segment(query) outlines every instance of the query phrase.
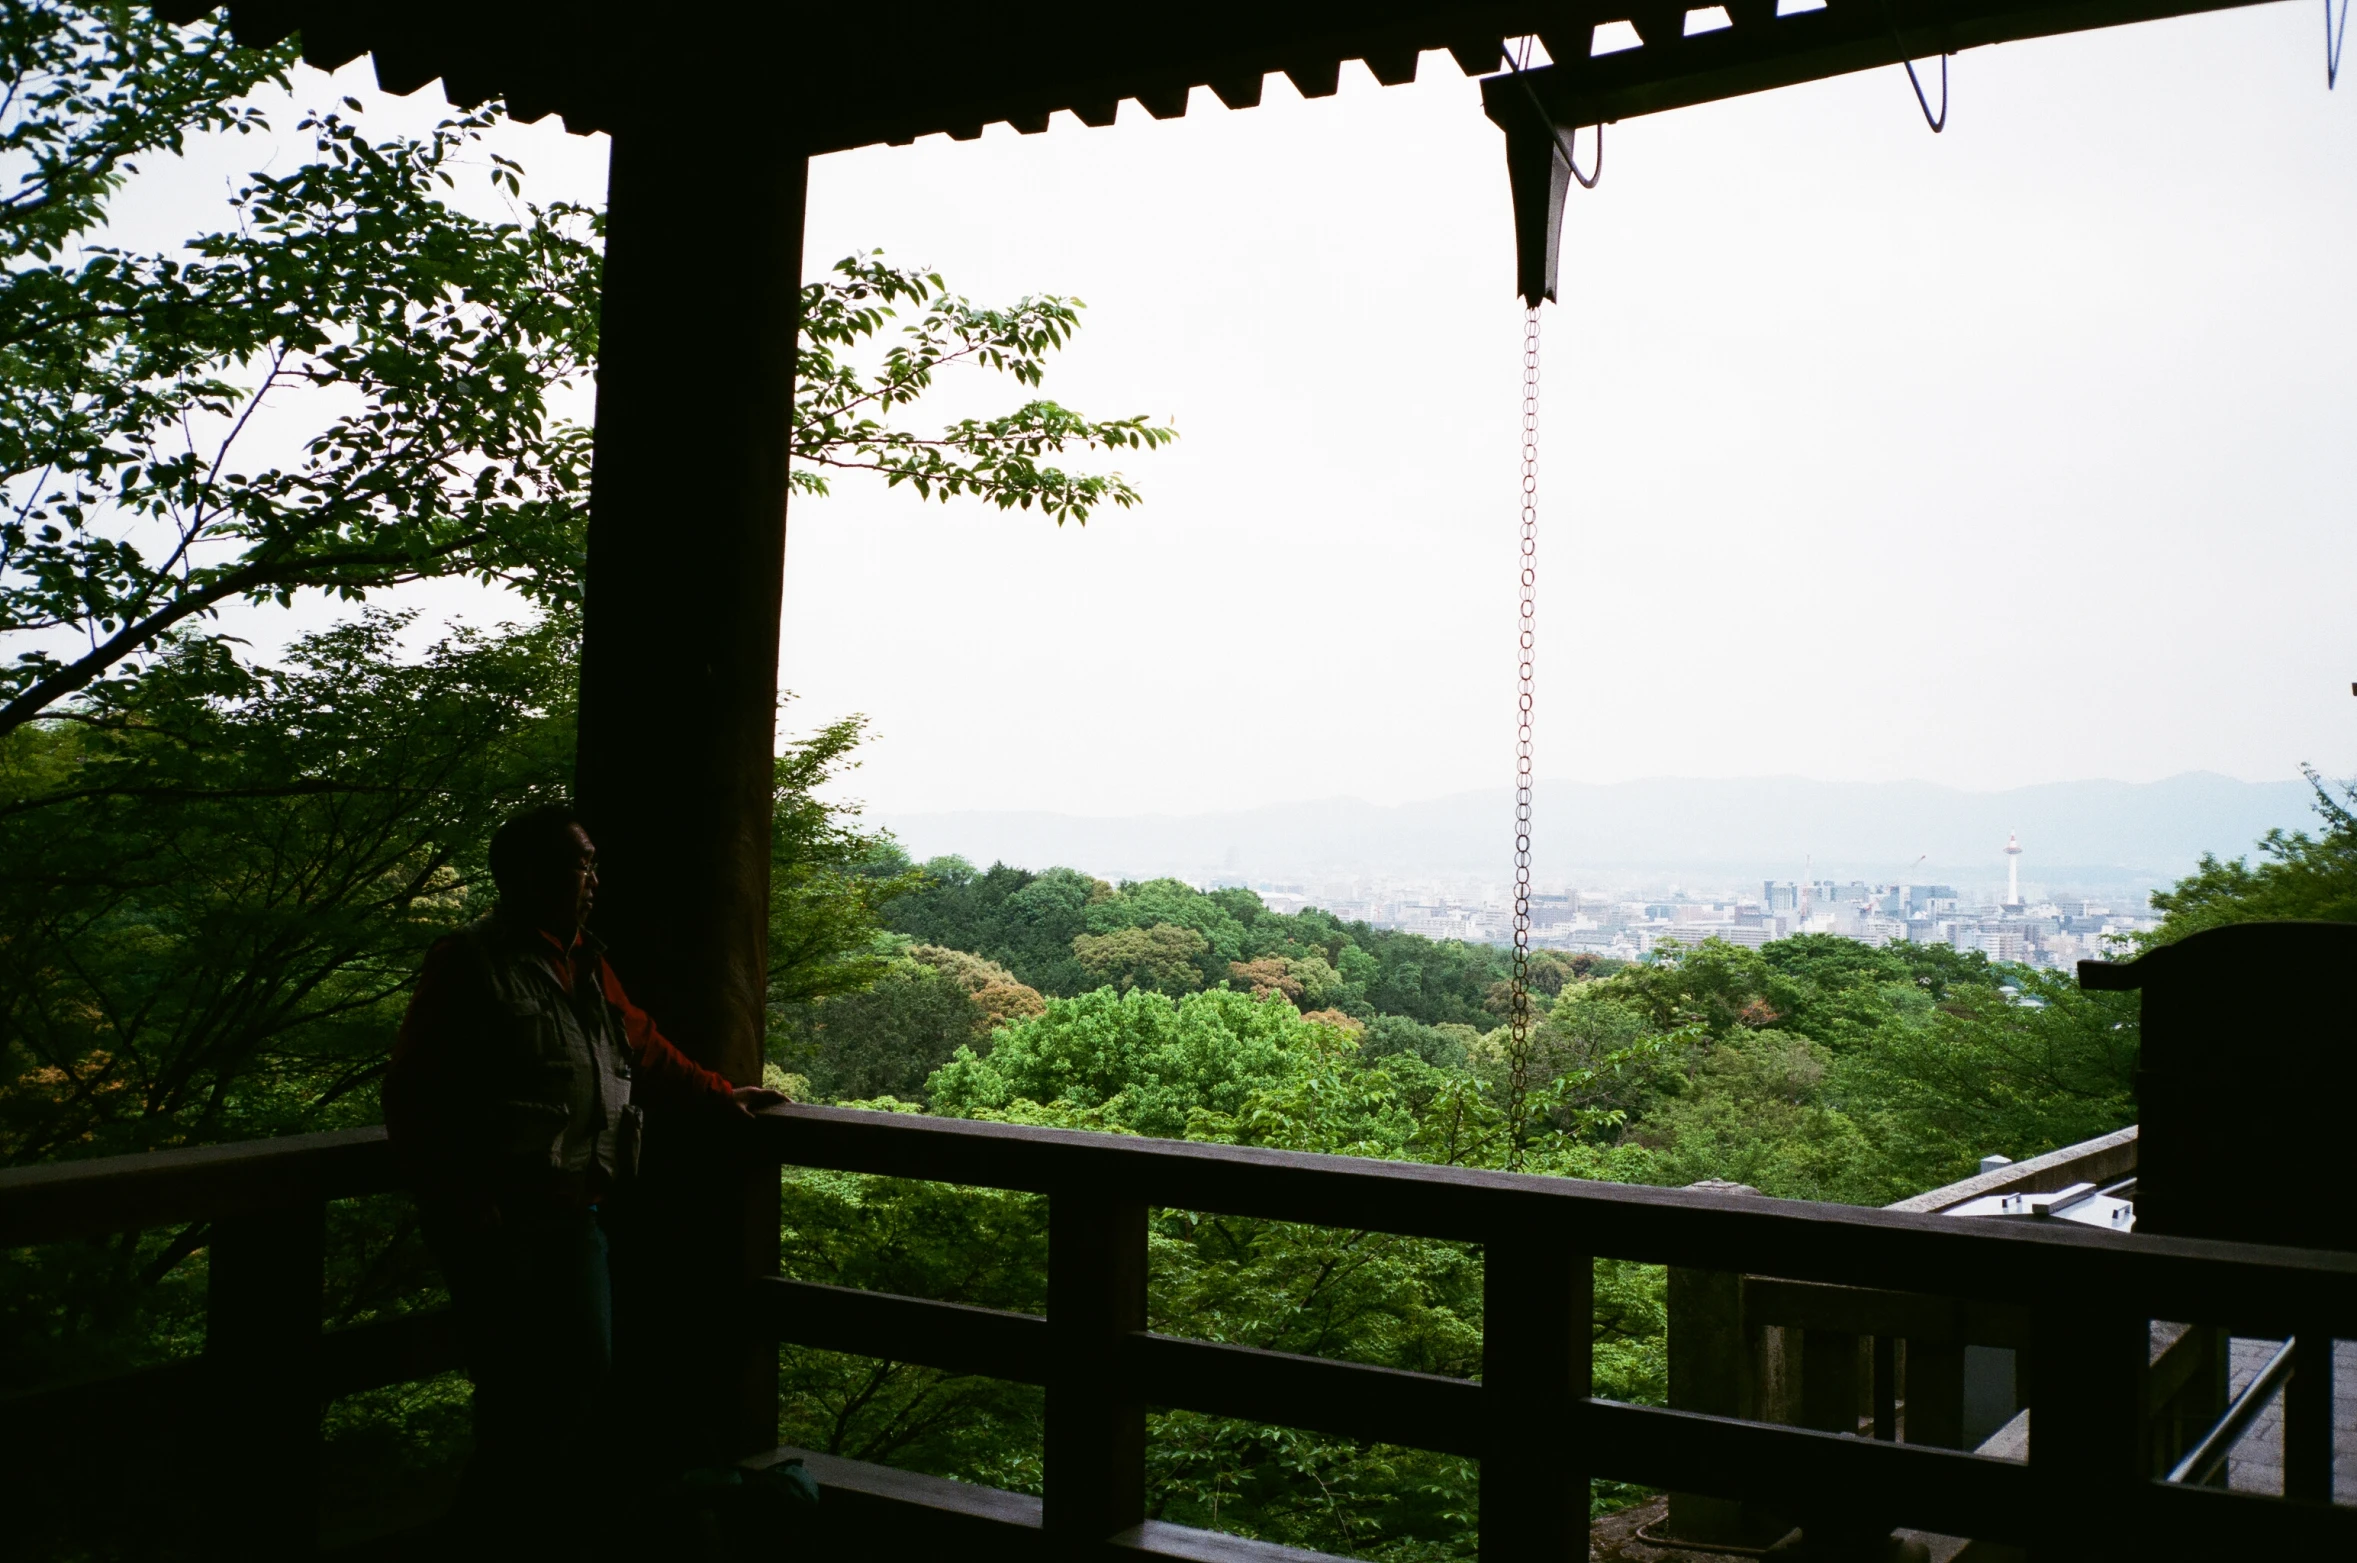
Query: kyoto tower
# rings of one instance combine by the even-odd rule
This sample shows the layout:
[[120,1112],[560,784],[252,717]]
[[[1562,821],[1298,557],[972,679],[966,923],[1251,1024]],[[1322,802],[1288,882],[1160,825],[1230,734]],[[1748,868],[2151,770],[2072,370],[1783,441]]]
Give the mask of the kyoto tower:
[[2023,907],[2018,884],[2018,860],[2023,850],[2019,845],[2017,833],[2009,833],[2008,845],[2004,850],[2008,858],[2008,889],[2004,910],[2018,914]]

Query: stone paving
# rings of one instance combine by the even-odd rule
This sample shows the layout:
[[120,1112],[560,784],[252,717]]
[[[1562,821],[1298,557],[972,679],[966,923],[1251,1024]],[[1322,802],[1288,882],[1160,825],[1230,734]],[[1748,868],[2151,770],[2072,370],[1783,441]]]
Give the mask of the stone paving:
[[[2333,1489],[2336,1503],[2357,1503],[2357,1342],[2336,1341],[2334,1364],[2334,1431]],[[2228,1482],[2231,1490],[2281,1495],[2283,1482],[2283,1427],[2279,1394],[2229,1457]],[[2230,1390],[2237,1395],[2248,1386],[2274,1354],[2279,1342],[2234,1338],[2230,1353]]]

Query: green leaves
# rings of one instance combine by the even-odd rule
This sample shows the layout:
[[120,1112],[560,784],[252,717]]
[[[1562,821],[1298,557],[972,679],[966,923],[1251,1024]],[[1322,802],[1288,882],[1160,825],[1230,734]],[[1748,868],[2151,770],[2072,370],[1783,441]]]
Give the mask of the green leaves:
[[[229,602],[288,604],[307,591],[356,602],[406,581],[457,575],[509,586],[544,606],[574,600],[585,521],[592,435],[554,410],[561,388],[585,385],[596,355],[603,215],[584,207],[524,203],[521,166],[481,146],[497,106],[454,116],[424,136],[371,139],[354,100],[299,120],[311,154],[289,170],[249,175],[217,228],[157,254],[67,243],[97,226],[132,154],[177,152],[188,133],[265,128],[243,93],[290,80],[291,51],[242,51],[210,25],[174,30],[133,7],[27,3],[0,11],[11,88],[0,108],[0,173],[16,172],[17,189],[0,197],[0,646],[0,735],[98,688],[159,637],[199,626]],[[1078,326],[1079,301],[1043,295],[991,310],[951,293],[942,277],[853,256],[805,292],[791,481],[805,494],[825,494],[828,469],[870,471],[927,499],[973,498],[1073,521],[1140,498],[1120,473],[1066,469],[1068,453],[1153,449],[1176,435],[1139,417],[1097,421],[1043,398],[923,434],[898,422],[948,368],[971,365],[1035,390]],[[514,215],[483,221],[446,203],[463,180],[478,181]]]
[[[1049,401],[1033,400],[998,418],[956,420],[935,436],[893,426],[889,415],[922,397],[945,367],[967,365],[1011,376],[1027,388],[1043,383],[1047,355],[1067,345],[1078,326],[1080,300],[1053,296],[1028,297],[1006,310],[983,309],[950,292],[940,275],[887,266],[877,253],[838,261],[832,278],[804,288],[792,481],[806,493],[828,492],[824,468],[873,472],[928,499],[979,498],[1002,509],[1038,509],[1058,522],[1085,522],[1102,504],[1133,507],[1141,497],[1120,474],[1069,473],[1045,460],[1071,450],[1151,450],[1176,439],[1176,431],[1141,417],[1096,421]],[[880,336],[905,306],[919,313],[876,364],[863,369],[852,361],[856,350]]]
[[[547,604],[570,599],[588,484],[589,431],[552,416],[550,393],[586,375],[596,347],[597,218],[580,207],[529,208],[521,222],[484,223],[444,205],[440,195],[494,119],[489,108],[449,120],[424,137],[372,142],[339,113],[305,117],[314,157],[286,174],[255,174],[230,202],[233,223],[162,255],[91,246],[74,265],[55,262],[35,238],[8,252],[0,279],[0,635],[31,642],[0,670],[0,735],[100,686],[140,649],[234,601],[285,603],[311,589],[353,601],[400,582],[455,573],[508,584]],[[147,52],[121,65],[133,75],[103,84],[120,99],[180,104],[196,127],[247,122],[225,96],[285,72],[276,55],[228,72],[213,52]],[[261,425],[278,431],[272,452],[248,452]],[[512,165],[493,163],[493,183],[512,182]]]
[[457,635],[413,655],[399,654],[406,618],[375,613],[304,640],[271,666],[248,664],[210,636],[169,637],[141,672],[108,681],[67,722],[32,725],[0,740],[0,996],[0,1165],[375,1120],[374,1081],[426,944],[479,909],[482,842],[506,811],[558,791],[570,770],[572,637],[564,621],[504,635]]
[[261,51],[237,47],[226,30],[208,22],[180,29],[155,18],[146,6],[60,3],[56,0],[13,0],[0,10],[0,177],[10,178],[14,188],[0,189],[0,257],[50,259],[103,220],[105,199],[134,167],[131,160],[149,152],[178,153],[190,132],[264,129],[259,111],[234,101],[267,82],[283,86],[297,53],[292,43]]
[[2337,799],[2313,767],[2302,766],[2315,795],[2314,806],[2325,827],[2318,835],[2272,830],[2257,843],[2261,861],[2255,864],[2242,857],[2227,862],[2205,854],[2197,871],[2151,899],[2165,920],[2148,942],[2167,943],[2208,927],[2260,919],[2311,919],[2357,922],[2357,815],[2350,810],[2357,801],[2357,788],[2343,783]]

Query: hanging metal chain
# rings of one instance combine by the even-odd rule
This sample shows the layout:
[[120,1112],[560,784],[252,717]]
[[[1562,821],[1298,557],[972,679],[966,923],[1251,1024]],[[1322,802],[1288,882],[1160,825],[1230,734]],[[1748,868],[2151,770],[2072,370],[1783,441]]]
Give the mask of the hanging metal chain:
[[1523,360],[1518,692],[1515,823],[1513,941],[1509,1018],[1509,1165],[1518,1160],[1524,1104],[1531,1089],[1531,1014],[1528,985],[1530,920],[1533,759],[1533,682],[1535,635],[1535,562],[1537,531],[1537,491],[1540,306],[1534,303],[1527,308]]

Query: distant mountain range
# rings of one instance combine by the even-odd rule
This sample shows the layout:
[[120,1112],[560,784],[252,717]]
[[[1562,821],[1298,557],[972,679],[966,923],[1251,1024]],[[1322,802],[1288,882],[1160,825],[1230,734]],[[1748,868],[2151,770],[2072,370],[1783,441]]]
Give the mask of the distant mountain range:
[[[1681,878],[1700,884],[1802,876],[1805,863],[1820,877],[1988,882],[2004,877],[2007,833],[2020,834],[2024,885],[2167,883],[2192,869],[2204,851],[2240,856],[2269,828],[2306,829],[2316,825],[2309,786],[2298,780],[2252,783],[2206,772],[2147,783],[2084,781],[1974,792],[1925,782],[1846,783],[1787,778],[1645,780],[1613,784],[1542,781],[1534,799],[1536,876],[1541,885],[1634,883]],[[1501,788],[1388,807],[1346,798],[1207,814],[1093,817],[1037,812],[912,813],[880,817],[918,859],[954,852],[984,866],[995,860],[1035,869],[1063,863],[1105,877],[1321,879],[1368,877],[1502,880],[1510,874],[1511,795]]]

